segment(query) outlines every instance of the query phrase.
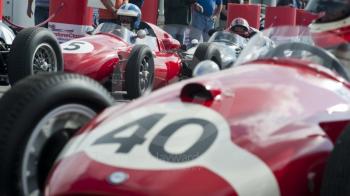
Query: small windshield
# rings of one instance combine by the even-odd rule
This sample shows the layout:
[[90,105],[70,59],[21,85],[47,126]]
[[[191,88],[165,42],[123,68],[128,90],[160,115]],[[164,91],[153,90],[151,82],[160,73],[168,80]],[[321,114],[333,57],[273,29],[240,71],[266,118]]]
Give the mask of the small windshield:
[[218,31],[213,34],[208,41],[209,42],[221,42],[226,44],[231,45],[235,44],[238,45],[242,47],[246,44],[247,40],[244,38],[236,34],[228,32],[222,31]]
[[115,35],[127,43],[132,44],[130,45],[139,44],[147,45],[154,51],[158,51],[158,45],[157,38],[149,35],[147,29],[144,29],[146,34],[146,37],[142,38],[138,38],[136,33],[133,32],[126,28],[114,23],[101,23],[95,30],[93,34],[104,33],[110,33]]
[[286,59],[284,58],[300,60],[313,64],[318,64],[328,68],[336,72],[344,77],[344,73],[340,73],[341,69],[346,72],[347,75],[350,75],[350,49],[349,45],[345,40],[333,33],[316,33],[310,32],[310,29],[306,27],[296,26],[281,26],[269,28],[256,35],[249,41],[247,45],[241,53],[235,64],[237,66],[250,61],[261,59]]
[[99,25],[98,26],[93,33],[93,34],[104,33],[109,33],[113,34],[117,36],[124,41],[131,44],[135,41],[132,41],[135,36],[135,33],[126,28],[114,23],[103,23]]

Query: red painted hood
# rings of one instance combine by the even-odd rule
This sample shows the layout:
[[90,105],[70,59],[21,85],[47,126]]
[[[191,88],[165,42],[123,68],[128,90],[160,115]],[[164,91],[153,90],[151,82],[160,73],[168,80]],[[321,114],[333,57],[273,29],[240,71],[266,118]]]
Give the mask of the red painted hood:
[[82,74],[94,78],[92,79],[100,80],[106,77],[112,72],[113,68],[117,63],[119,59],[118,55],[119,51],[125,51],[129,49],[129,45],[123,41],[112,35],[104,34],[99,34],[85,37],[67,42],[61,45],[63,53],[64,63],[64,67],[66,72],[70,72]]
[[[61,195],[98,193],[102,195],[124,194],[129,195],[285,195],[318,195],[319,191],[309,192],[309,174],[314,173],[312,181],[318,191],[324,161],[333,147],[331,134],[321,128],[319,123],[325,123],[349,120],[350,112],[350,92],[347,86],[334,75],[317,71],[306,66],[274,65],[265,62],[242,66],[202,77],[189,80],[156,91],[149,96],[122,106],[117,106],[107,109],[82,130],[66,147],[52,173],[46,190],[48,195]],[[200,104],[204,97],[196,99],[196,103],[185,103],[181,101],[180,95],[185,86],[198,83],[217,96],[206,107]],[[330,128],[333,135],[337,136],[341,130]]]

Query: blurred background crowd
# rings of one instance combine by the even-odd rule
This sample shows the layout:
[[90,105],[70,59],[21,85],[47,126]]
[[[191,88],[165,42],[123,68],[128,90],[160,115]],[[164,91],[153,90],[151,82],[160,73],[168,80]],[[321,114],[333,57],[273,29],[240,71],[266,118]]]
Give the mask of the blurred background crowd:
[[[307,0],[159,0],[160,7],[158,21],[158,25],[162,27],[182,44],[188,43],[190,39],[195,38],[200,42],[209,40],[209,31],[213,29],[223,30],[229,26],[227,23],[228,7],[228,3],[241,4],[261,4],[261,15],[265,14],[265,6],[281,6],[292,7],[303,10],[307,3]],[[141,8],[144,4],[144,0],[116,0],[115,2],[110,0],[101,0],[106,9],[94,9],[94,24],[96,25],[103,22],[116,22],[117,15],[116,12],[121,5],[127,3],[133,3]],[[30,18],[34,13],[35,17],[35,25],[39,24],[45,20],[48,16],[49,4],[50,0],[36,0],[34,11],[32,9],[33,0],[28,0],[28,5],[27,14]],[[262,25],[259,30],[263,29]],[[261,16],[262,20],[265,18]]]

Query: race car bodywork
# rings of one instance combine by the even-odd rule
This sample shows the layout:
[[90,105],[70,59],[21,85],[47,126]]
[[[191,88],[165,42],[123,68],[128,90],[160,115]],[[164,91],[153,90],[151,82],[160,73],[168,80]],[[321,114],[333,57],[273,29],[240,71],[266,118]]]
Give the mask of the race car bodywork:
[[225,69],[229,68],[234,64],[243,48],[245,47],[248,41],[247,39],[233,33],[224,31],[217,31],[212,34],[209,40],[205,43],[201,43],[195,46],[190,48],[185,52],[183,54],[183,62],[187,63],[188,67],[193,70],[198,63],[204,60],[212,60],[218,65],[220,69]]
[[[36,73],[40,71],[62,71],[62,55],[57,42],[52,32],[39,27],[26,28],[22,29],[12,29],[2,22],[0,22],[0,85],[6,85],[13,84],[25,76]],[[34,68],[30,70],[26,69],[29,67]],[[28,64],[28,66],[23,66],[23,64]]]
[[[118,25],[109,23],[106,23],[99,26],[93,35],[73,40],[62,44],[61,46],[63,50],[65,72],[70,72],[77,73],[88,76],[102,83],[107,83],[111,91],[128,91],[125,86],[126,74],[126,69],[130,72],[137,72],[141,78],[130,78],[127,80],[132,80],[136,82],[144,80],[150,88],[155,89],[171,83],[178,80],[181,72],[181,60],[175,49],[180,49],[180,44],[167,33],[155,25],[147,23],[142,23],[140,28],[146,30],[147,36],[140,38],[134,33]],[[151,56],[148,57],[147,63],[152,65],[141,67],[137,65],[138,58],[141,62],[146,55],[138,54],[132,59],[130,59],[132,51],[135,45],[141,45],[147,48],[151,51]]]
[[0,25],[1,50],[0,69],[0,83],[8,83],[7,70],[7,57],[9,53],[11,44],[15,38],[15,34],[14,33],[8,26],[1,22]]
[[313,34],[305,28],[278,27],[268,29],[253,38],[240,55],[233,68],[184,81],[156,91],[150,95],[127,104],[112,106],[94,118],[95,115],[114,102],[109,93],[94,80],[75,74],[38,75],[26,78],[4,94],[0,100],[0,111],[1,155],[7,158],[0,163],[0,192],[6,195],[86,195],[90,194],[109,195],[260,195],[268,196],[281,195],[349,195],[350,171],[350,125],[350,98],[349,69],[350,61],[342,56],[349,47],[330,45],[329,39],[340,41],[335,34]]
[[[95,191],[106,195],[116,193],[131,195],[179,195],[183,194],[218,195],[318,195],[325,161],[333,147],[333,143],[349,120],[349,89],[330,75],[317,73],[306,65],[300,70],[300,64],[280,63],[276,66],[265,62],[257,62],[249,65],[220,73],[213,76],[190,81],[174,86],[122,108],[117,106],[104,112],[69,143],[58,164],[55,168],[48,185],[48,195],[88,194]],[[200,94],[191,94],[201,88],[219,92],[212,100],[207,100],[209,107],[184,101],[187,97],[195,102],[201,102],[207,98]],[[117,175],[117,182],[113,183],[113,175]],[[123,135],[129,131],[135,130],[128,136]],[[130,128],[138,126],[137,130]]]
[[[341,133],[349,129],[348,125],[350,118],[350,85],[336,68],[338,74],[329,70],[324,63],[330,63],[331,67],[336,63],[335,59],[328,61],[310,61],[315,56],[325,59],[327,54],[321,54],[312,49],[304,49],[312,54],[303,55],[299,49],[290,51],[285,48],[285,43],[290,44],[289,39],[274,50],[266,50],[262,47],[246,47],[251,57],[243,57],[237,62],[245,64],[228,70],[182,82],[160,90],[148,96],[122,106],[115,106],[106,110],[77,133],[62,151],[50,175],[45,191],[46,195],[68,195],[97,193],[101,195],[259,195],[273,196],[282,195],[320,195],[322,179],[332,181],[329,176],[323,177],[326,161]],[[282,32],[275,28],[274,34],[279,38],[283,38]],[[261,42],[256,37],[251,46]],[[291,37],[291,29],[287,29],[287,35]],[[306,31],[297,31],[302,34]]]

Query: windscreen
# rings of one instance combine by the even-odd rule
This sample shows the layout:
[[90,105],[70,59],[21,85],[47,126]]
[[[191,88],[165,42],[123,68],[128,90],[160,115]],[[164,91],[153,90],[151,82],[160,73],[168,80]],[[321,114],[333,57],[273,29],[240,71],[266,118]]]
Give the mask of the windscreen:
[[133,37],[135,37],[135,33],[132,32],[128,29],[117,24],[113,23],[103,23],[99,25],[98,26],[93,33],[93,34],[104,33],[110,33],[115,35],[124,41],[131,44],[135,41],[132,40]]
[[235,45],[242,46],[242,47],[246,44],[247,40],[244,38],[236,34],[228,32],[222,31],[218,31],[213,34],[208,41],[209,42],[221,42],[230,45],[237,44]]
[[331,33],[319,33],[311,32],[309,28],[300,26],[281,26],[269,28],[257,34],[249,41],[247,45],[241,53],[234,66],[238,66],[251,61],[262,59],[295,59],[304,61],[309,63],[321,65],[332,70],[336,67],[342,66],[341,67],[346,70],[347,74],[350,74],[350,50],[348,42],[335,34]]

